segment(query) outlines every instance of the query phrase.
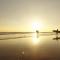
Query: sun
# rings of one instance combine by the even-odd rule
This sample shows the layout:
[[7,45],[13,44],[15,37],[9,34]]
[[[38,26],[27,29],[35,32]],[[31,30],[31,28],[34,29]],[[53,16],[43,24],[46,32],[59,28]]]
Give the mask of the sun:
[[40,30],[43,26],[44,25],[40,22],[36,21],[32,23],[32,27],[33,31]]

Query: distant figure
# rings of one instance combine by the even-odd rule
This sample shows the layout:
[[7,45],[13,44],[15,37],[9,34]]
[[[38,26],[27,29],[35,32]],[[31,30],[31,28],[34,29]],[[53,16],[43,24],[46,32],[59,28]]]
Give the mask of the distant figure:
[[39,37],[39,32],[40,31],[36,30],[37,38]]
[[56,32],[57,37],[59,32],[60,34],[60,32],[57,28],[57,30],[53,30],[53,32]]
[[58,34],[59,32],[57,28],[56,33],[56,37],[58,37]]
[[59,30],[58,32],[58,28],[56,34],[58,34]]

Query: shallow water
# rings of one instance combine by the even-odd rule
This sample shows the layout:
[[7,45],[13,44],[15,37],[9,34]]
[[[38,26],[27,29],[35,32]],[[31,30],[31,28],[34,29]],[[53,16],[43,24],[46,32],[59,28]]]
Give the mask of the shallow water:
[[56,35],[52,33],[40,33],[38,37],[37,38],[36,33],[32,33],[30,34],[24,33],[26,34],[14,34],[0,35],[0,60],[46,60],[44,59],[49,60],[60,60],[60,40],[58,39],[53,40],[55,39],[53,38],[56,38]]

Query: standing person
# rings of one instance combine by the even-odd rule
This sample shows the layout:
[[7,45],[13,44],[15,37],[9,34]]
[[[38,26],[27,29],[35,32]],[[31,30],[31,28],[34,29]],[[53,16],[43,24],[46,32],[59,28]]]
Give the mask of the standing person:
[[37,38],[39,37],[39,32],[40,31],[36,30]]

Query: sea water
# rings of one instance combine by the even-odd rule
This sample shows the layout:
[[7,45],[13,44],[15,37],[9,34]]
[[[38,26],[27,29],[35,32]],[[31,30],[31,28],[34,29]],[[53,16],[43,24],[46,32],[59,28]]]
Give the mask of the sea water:
[[19,34],[21,33],[17,34],[18,33],[14,34],[4,34],[0,35],[0,60],[59,60],[60,58],[60,39],[53,39],[56,38],[56,34],[50,33],[39,33],[39,34],[38,38],[36,33],[29,33]]

